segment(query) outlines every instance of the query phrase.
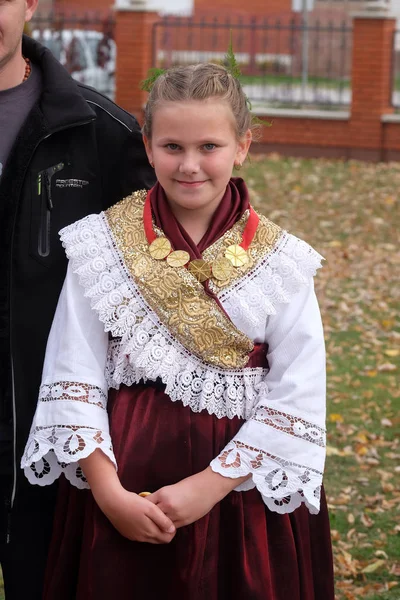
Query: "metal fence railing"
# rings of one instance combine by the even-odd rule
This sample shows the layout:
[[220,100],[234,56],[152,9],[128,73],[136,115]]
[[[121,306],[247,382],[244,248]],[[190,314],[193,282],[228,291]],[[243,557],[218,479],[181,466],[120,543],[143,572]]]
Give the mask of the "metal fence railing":
[[286,22],[279,21],[272,23],[269,19],[263,22],[219,21],[194,20],[186,18],[166,18],[154,25],[153,34],[153,66],[163,67],[207,61],[223,62],[231,38],[236,57],[242,71],[242,82],[247,95],[255,107],[300,107],[336,109],[347,107],[351,101],[351,71],[352,29],[346,22],[340,25],[316,23],[307,26],[298,17]]
[[[338,109],[349,106],[351,99],[351,72],[352,28],[346,23],[338,24],[316,22],[306,26],[299,17],[285,21],[222,21],[194,20],[186,17],[174,18],[168,17],[156,23],[153,30],[153,65],[162,67],[206,61],[223,62],[231,37],[236,57],[242,71],[242,82],[247,95],[255,107],[300,107]],[[39,15],[32,22],[32,36],[48,46],[75,79],[94,87],[111,98],[115,97],[116,46],[114,40],[114,22],[112,18],[103,18],[90,15],[76,17],[57,14]],[[395,88],[393,99],[395,106],[400,105]],[[398,66],[394,78],[396,85],[400,77]],[[396,38],[400,46],[400,34]]]
[[112,18],[104,18],[93,16],[67,17],[60,14],[49,14],[43,15],[37,14],[32,21],[29,32],[32,37],[48,47],[76,80],[91,86],[113,99],[115,94],[116,46],[114,40],[114,22]]

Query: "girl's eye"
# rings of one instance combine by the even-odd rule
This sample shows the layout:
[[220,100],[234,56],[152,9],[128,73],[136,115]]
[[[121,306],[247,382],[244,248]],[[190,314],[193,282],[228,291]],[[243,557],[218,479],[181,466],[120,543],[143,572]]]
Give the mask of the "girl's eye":
[[216,147],[216,145],[212,143],[208,143],[203,146],[203,148],[207,151],[211,151],[215,149]]
[[174,151],[178,149],[179,147],[178,145],[173,143],[170,143],[166,145],[167,149]]

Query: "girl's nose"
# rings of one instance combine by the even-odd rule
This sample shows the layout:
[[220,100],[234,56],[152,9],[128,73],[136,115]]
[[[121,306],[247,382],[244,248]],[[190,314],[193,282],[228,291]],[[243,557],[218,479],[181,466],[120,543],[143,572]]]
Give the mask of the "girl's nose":
[[189,154],[183,155],[183,157],[181,162],[179,166],[179,172],[186,174],[194,174],[199,172],[200,168],[197,160],[195,155]]

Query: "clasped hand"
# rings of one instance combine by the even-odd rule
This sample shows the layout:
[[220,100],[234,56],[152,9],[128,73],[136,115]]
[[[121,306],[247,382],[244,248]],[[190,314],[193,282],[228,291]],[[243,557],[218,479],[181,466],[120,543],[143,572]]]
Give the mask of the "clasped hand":
[[166,486],[158,490],[145,498],[149,502],[157,506],[174,524],[176,528],[191,524],[206,515],[225,495],[231,491],[236,484],[232,479],[225,478],[213,472],[210,467],[203,471],[187,478],[173,485]]
[[168,544],[175,536],[176,528],[193,523],[208,513],[212,507],[234,488],[239,482],[214,473],[210,467],[175,484],[163,487],[144,499],[125,489],[121,484],[114,466],[108,457],[98,449],[80,462],[95,499],[99,507],[121,535],[131,540],[153,544]]
[[95,499],[100,508],[120,534],[131,540],[156,544],[167,544],[174,538],[177,528],[193,523],[205,515],[246,477],[237,480],[224,477],[212,471],[210,467],[173,485],[163,487],[145,498],[127,490],[121,485],[114,467],[110,460],[101,452],[96,451],[86,459],[82,459],[81,463]]
[[144,498],[126,490],[121,485],[111,497],[104,498],[100,495],[97,499],[99,506],[120,534],[133,541],[145,542],[155,544],[167,544],[174,538],[177,528],[190,524],[199,519],[209,512],[220,498],[213,487],[208,486],[209,478],[204,471],[174,484],[164,487]]
[[134,493],[121,489],[118,494],[114,499],[112,503],[109,502],[101,507],[104,513],[121,535],[133,541],[145,542],[155,544],[165,544],[170,542],[174,537],[176,533],[176,528],[171,519],[166,516],[160,508],[148,502]]

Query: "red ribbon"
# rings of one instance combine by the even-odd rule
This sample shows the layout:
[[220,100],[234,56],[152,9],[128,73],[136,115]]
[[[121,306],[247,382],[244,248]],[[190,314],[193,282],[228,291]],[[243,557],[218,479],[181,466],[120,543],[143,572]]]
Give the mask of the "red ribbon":
[[[243,249],[247,251],[253,241],[259,222],[259,217],[252,207],[250,206],[249,210],[250,212],[242,237],[240,245]],[[151,190],[149,190],[147,194],[143,212],[143,220],[145,233],[149,246],[157,237],[157,236],[153,228],[152,213],[151,209],[150,194]]]

